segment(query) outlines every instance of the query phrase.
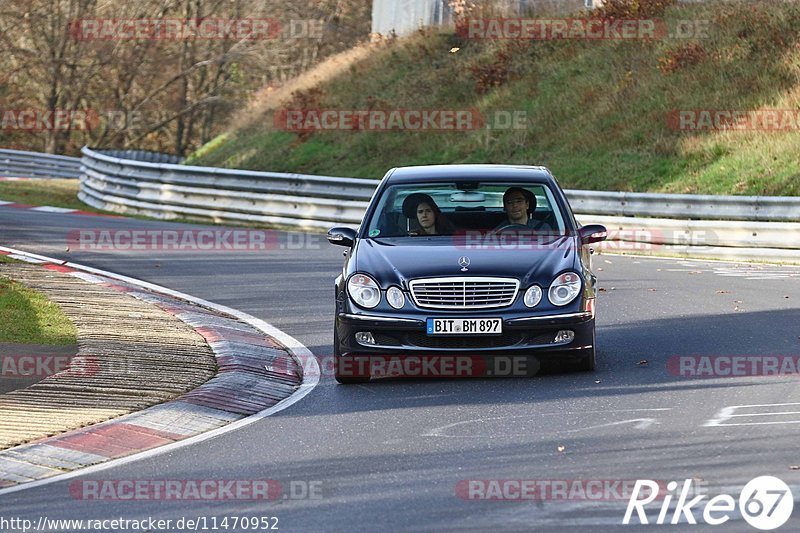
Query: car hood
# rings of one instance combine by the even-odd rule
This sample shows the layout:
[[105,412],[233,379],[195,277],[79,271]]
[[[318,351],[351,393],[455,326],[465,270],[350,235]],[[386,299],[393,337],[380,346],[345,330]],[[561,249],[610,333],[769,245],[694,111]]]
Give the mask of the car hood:
[[[565,270],[576,268],[576,238],[565,236],[556,239],[547,244],[531,247],[503,248],[497,245],[479,246],[459,246],[439,238],[368,239],[360,240],[356,252],[355,270],[373,275],[381,285],[398,284],[405,288],[408,280],[419,278],[453,276],[480,276],[511,277],[519,279],[524,287],[534,282],[547,287],[555,275]],[[458,261],[465,256],[470,260],[465,272]]]

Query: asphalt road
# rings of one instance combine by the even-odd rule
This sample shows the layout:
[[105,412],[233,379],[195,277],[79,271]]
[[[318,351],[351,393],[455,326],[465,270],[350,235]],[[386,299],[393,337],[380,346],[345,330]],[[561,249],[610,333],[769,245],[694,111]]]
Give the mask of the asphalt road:
[[[408,530],[429,531],[636,530],[621,525],[628,498],[588,499],[576,494],[537,501],[469,500],[458,490],[469,480],[534,480],[602,482],[648,479],[664,482],[689,479],[712,495],[725,491],[737,499],[742,486],[756,476],[775,475],[792,487],[795,500],[800,501],[798,434],[800,427],[798,376],[700,378],[675,376],[666,366],[678,356],[800,356],[800,268],[599,255],[594,260],[601,287],[597,308],[598,372],[585,374],[556,374],[523,379],[379,380],[363,386],[337,386],[329,375],[302,401],[277,415],[212,440],[87,476],[91,480],[180,480],[269,478],[301,488],[305,482],[318,490],[320,497],[258,501],[85,501],[71,496],[69,480],[0,497],[1,517],[97,519],[188,518],[209,517],[276,516],[282,531]],[[276,233],[274,249],[260,252],[97,252],[77,250],[67,235],[78,229],[174,229],[189,226],[156,222],[44,213],[0,207],[0,244],[70,260],[145,280],[245,311],[291,334],[321,358],[331,354],[333,281],[341,266],[341,250],[329,245],[322,236]],[[734,512],[733,522],[718,527],[696,526],[692,530],[753,530]],[[782,530],[800,530],[800,504]],[[657,519],[659,502],[648,505],[650,521]],[[702,521],[702,507],[693,514]]]

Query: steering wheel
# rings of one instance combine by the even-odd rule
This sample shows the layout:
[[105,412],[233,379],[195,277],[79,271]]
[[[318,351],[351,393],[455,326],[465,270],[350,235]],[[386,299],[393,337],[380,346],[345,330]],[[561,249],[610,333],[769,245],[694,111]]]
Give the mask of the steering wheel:
[[531,229],[526,225],[509,223],[495,229],[494,232],[499,232],[511,230],[520,231],[518,230],[523,230],[527,231]]

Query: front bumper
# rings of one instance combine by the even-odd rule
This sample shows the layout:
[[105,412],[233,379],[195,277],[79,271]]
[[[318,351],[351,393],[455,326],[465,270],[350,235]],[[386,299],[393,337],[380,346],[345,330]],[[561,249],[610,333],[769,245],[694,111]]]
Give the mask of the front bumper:
[[[410,317],[393,317],[361,313],[338,313],[336,319],[339,342],[338,351],[342,356],[369,355],[392,355],[397,356],[410,355],[459,354],[488,356],[531,355],[568,361],[582,358],[584,351],[594,347],[594,317],[590,311],[534,316],[517,315],[503,318],[503,331],[500,335],[474,336],[433,336],[427,334],[424,320]],[[355,340],[355,332],[370,332],[375,340],[375,345],[364,345]],[[553,342],[557,333],[562,330],[572,330],[575,335],[571,342],[564,343]],[[492,313],[485,313],[480,316],[497,316]]]

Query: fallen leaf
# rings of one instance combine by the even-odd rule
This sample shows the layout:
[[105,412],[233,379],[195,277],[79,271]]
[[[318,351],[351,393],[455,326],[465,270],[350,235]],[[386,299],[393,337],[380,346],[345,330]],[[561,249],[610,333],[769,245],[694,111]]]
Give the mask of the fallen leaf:
[[717,290],[716,293],[719,294],[726,294],[730,293],[730,291],[724,290]]
[[658,290],[655,288],[649,288],[648,291],[652,292],[656,292]]
[[564,452],[566,448],[565,446],[561,445],[560,444],[557,448],[558,451],[560,452]]
[[689,271],[688,274],[692,275],[697,274],[702,274],[702,271]]
[[450,53],[455,53],[459,51],[461,49],[458,47],[454,47],[450,49]]
[[602,287],[598,288],[598,291],[601,292],[607,292],[607,289],[606,289]]
[[637,365],[643,366],[641,365],[647,365],[648,363],[648,361],[643,359],[639,361],[638,360]]

